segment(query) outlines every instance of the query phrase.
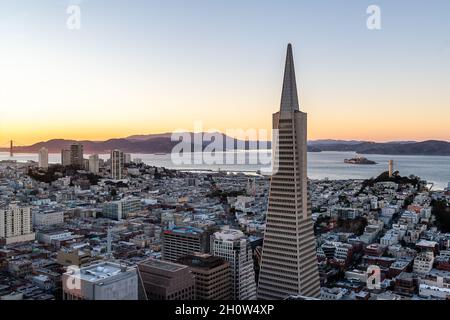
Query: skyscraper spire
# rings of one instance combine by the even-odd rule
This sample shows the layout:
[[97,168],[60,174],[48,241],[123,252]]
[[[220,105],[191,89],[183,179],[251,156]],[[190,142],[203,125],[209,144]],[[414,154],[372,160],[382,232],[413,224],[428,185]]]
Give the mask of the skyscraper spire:
[[281,102],[280,111],[292,111],[299,110],[299,105],[295,74],[293,56],[292,50],[292,46],[289,42],[287,49],[284,78],[283,83]]

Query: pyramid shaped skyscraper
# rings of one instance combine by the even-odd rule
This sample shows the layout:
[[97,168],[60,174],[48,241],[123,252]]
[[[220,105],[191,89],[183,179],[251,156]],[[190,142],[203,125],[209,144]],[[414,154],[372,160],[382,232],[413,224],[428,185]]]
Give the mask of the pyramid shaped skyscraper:
[[316,251],[316,246],[311,215],[311,206],[307,176],[307,115],[299,110],[299,105],[293,59],[292,46],[288,44],[280,110],[273,115],[273,128],[276,135],[273,144],[273,158],[274,170],[270,184],[269,202],[266,223],[258,287],[258,299],[284,299],[292,295],[318,298],[320,294],[320,284]]

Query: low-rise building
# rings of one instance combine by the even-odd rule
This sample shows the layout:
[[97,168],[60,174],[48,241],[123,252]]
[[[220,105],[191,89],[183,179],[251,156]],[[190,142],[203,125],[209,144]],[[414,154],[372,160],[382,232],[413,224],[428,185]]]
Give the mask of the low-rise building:
[[67,272],[63,274],[62,278],[63,290],[63,300],[138,300],[138,278],[136,268],[129,267],[109,262],[102,262],[102,263],[91,265],[80,269],[74,268],[69,268]]

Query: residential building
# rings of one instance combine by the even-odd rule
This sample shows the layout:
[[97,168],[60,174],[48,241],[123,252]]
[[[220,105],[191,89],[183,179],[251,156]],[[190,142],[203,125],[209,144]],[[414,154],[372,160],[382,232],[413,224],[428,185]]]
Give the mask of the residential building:
[[0,209],[0,241],[2,241],[6,244],[16,243],[21,242],[32,241],[36,238],[32,228],[32,218],[31,207],[27,206],[21,206],[17,204],[13,203],[10,205]]
[[62,166],[70,166],[71,164],[71,150],[64,149],[62,150],[61,151],[61,162]]
[[84,160],[83,149],[83,145],[78,143],[79,144],[72,144],[70,147],[70,164],[79,168],[84,168]]
[[99,169],[100,171],[99,164],[99,158],[98,154],[94,154],[94,155],[89,156],[89,172],[90,172],[97,175],[99,174]]
[[111,163],[111,179],[116,180],[121,180],[123,176],[124,160],[124,154],[122,151],[118,150],[115,150],[111,151],[110,159]]
[[426,251],[426,252],[419,253],[414,260],[413,269],[413,271],[417,273],[424,274],[428,273],[432,270],[434,262],[434,253],[430,251]]
[[49,163],[48,149],[44,147],[43,147],[39,150],[38,157],[38,162],[39,168],[46,169],[48,169]]

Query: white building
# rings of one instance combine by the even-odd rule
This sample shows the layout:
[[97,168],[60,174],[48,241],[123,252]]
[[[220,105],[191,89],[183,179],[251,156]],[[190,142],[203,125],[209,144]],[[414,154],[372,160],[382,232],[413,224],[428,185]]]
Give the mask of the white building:
[[391,229],[381,238],[380,239],[380,244],[385,246],[389,246],[393,245],[398,244],[402,237],[401,233],[397,230],[393,229]]
[[20,242],[31,241],[35,240],[35,235],[32,229],[32,218],[31,207],[22,207],[16,204],[12,204],[7,207],[0,209],[0,239],[4,239],[5,243],[8,244]]
[[211,253],[215,256],[220,257],[230,262],[232,274],[232,284],[233,300],[256,300],[256,290],[255,275],[253,265],[252,251],[248,242],[245,236],[241,231],[237,230],[226,229],[222,231],[214,233],[211,238]]
[[348,280],[354,280],[366,283],[367,281],[367,272],[360,270],[353,270],[349,271],[346,271],[345,274],[345,278]]
[[420,274],[419,281],[422,285],[423,284],[433,287],[442,288],[449,290],[450,290],[450,272],[444,270],[432,269],[429,273],[421,275]]
[[420,296],[429,298],[434,299],[450,299],[450,289],[431,286],[424,284],[420,284],[419,289],[419,294]]
[[126,218],[134,213],[140,212],[142,207],[140,198],[125,198],[118,201],[111,202],[107,202],[103,204],[102,212],[104,217],[117,220],[125,219]]
[[342,299],[345,294],[346,294],[347,290],[342,288],[330,288],[322,287],[321,290],[321,300],[338,300]]
[[85,267],[80,269],[70,268],[67,272],[62,275],[63,295],[63,300],[138,300],[138,277],[136,268],[133,268],[109,262],[103,262],[101,263]]
[[89,172],[90,172],[94,174],[98,174],[99,172],[99,158],[98,154],[94,154],[94,155],[89,156]]
[[72,237],[72,232],[65,230],[56,230],[58,231],[38,232],[37,233],[37,240],[41,243],[50,244],[54,241],[59,241],[69,239],[73,238]]
[[36,227],[44,227],[54,225],[62,224],[64,221],[64,213],[61,211],[48,210],[46,211],[39,211],[34,213],[33,216],[33,225]]
[[381,232],[383,229],[384,223],[381,221],[371,220],[367,226],[365,228],[363,235],[360,236],[360,240],[365,243],[369,244],[373,243],[376,238]]
[[434,253],[430,251],[426,251],[428,252],[423,252],[417,255],[415,259],[414,260],[413,271],[417,273],[424,274],[428,273],[432,270],[434,261]]
[[43,147],[39,150],[38,155],[39,168],[48,169],[49,163],[48,149],[44,147]]

